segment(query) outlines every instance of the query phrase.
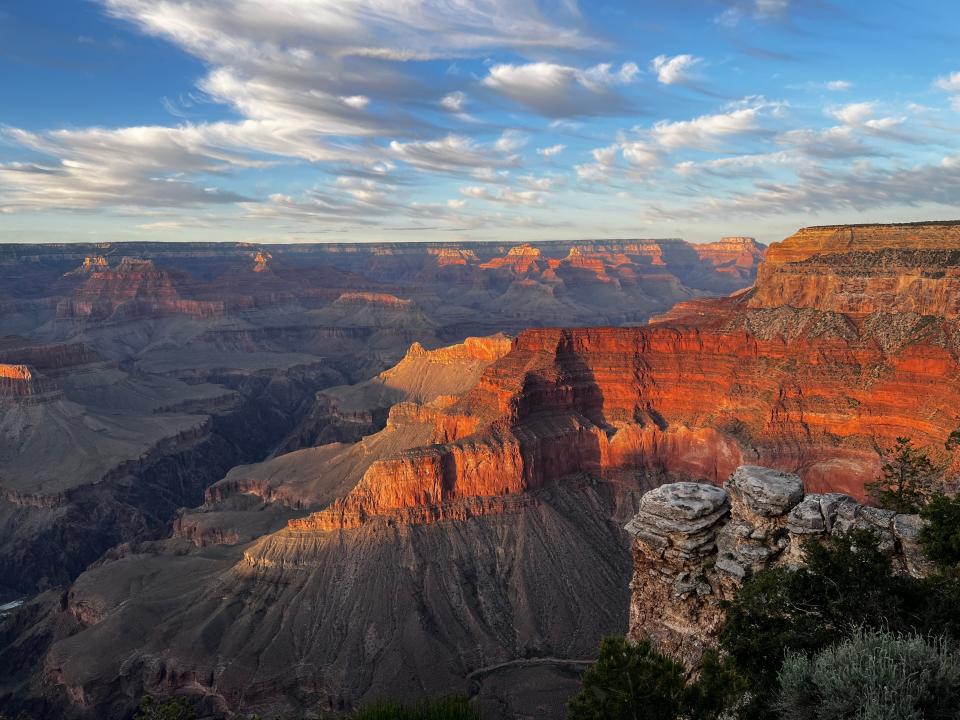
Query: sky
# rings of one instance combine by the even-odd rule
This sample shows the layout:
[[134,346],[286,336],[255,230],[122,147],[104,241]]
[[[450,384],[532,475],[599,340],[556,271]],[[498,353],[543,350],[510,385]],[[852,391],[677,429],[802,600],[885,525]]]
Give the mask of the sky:
[[579,239],[621,237],[682,237],[698,243],[736,234],[773,242],[806,225],[960,218],[960,1],[932,0],[386,0],[0,0],[0,242],[224,241],[272,242]]

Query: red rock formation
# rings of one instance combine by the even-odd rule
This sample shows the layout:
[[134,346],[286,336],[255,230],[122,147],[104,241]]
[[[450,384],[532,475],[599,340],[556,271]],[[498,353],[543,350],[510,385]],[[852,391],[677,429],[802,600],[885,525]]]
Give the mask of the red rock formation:
[[472,250],[455,248],[440,248],[442,249],[428,251],[429,254],[435,257],[437,266],[465,266],[479,262],[476,255]]
[[272,259],[272,255],[269,253],[259,249],[254,255],[254,263],[253,272],[268,272],[270,269],[269,264]]
[[102,272],[108,270],[109,266],[105,257],[100,255],[95,256],[86,256],[80,266],[65,274],[66,276],[83,275],[87,275],[96,272]]
[[57,303],[57,317],[65,319],[80,318],[103,319],[111,318],[126,319],[165,314],[181,314],[205,317],[224,314],[226,302],[189,299],[182,297],[175,284],[173,275],[168,271],[158,268],[152,261],[126,257],[114,269],[94,265],[86,280],[74,293],[73,298]]
[[20,364],[16,365],[0,364],[0,406],[4,401],[29,402],[42,402],[51,401],[62,396],[62,392],[56,382],[40,375],[27,365]]
[[853,314],[896,311],[953,318],[960,316],[960,223],[927,223],[902,225],[828,226],[803,229],[783,242],[772,245],[758,276],[756,288],[749,301],[750,307],[772,307],[786,304],[795,307],[807,307]]
[[752,238],[746,237],[724,237],[718,242],[698,244],[693,246],[702,261],[712,266],[715,272],[724,274],[743,279],[749,278],[757,266],[764,258],[765,248]]
[[[696,302],[674,310],[669,321],[641,328],[538,329],[524,332],[514,341],[511,351],[488,368],[473,389],[449,407],[432,409],[437,444],[373,464],[355,490],[320,516],[303,521],[303,526],[330,527],[415,507],[433,506],[467,498],[509,495],[541,487],[550,480],[578,472],[606,478],[647,469],[720,482],[743,462],[756,462],[801,473],[810,491],[840,490],[861,497],[864,482],[874,479],[879,469],[878,451],[903,434],[920,444],[939,448],[959,423],[956,410],[960,394],[960,327],[949,317],[923,317],[907,311],[893,314],[835,312],[833,296],[824,297],[824,307],[758,307],[767,290],[762,281],[755,290],[730,299]],[[899,230],[893,229],[893,251],[879,244],[863,261],[868,282],[874,267],[886,267],[889,253],[900,253]],[[779,256],[797,257],[793,237],[783,243],[787,251],[773,252],[774,270],[763,269],[762,278],[775,278]],[[921,267],[928,275],[949,276],[948,258],[938,255],[941,265]],[[810,284],[819,283],[820,271],[811,267]]]
[[549,261],[543,257],[540,249],[530,244],[524,244],[510,248],[505,257],[494,258],[480,265],[483,270],[508,270],[516,275],[536,274],[542,272],[549,267]]
[[98,361],[104,359],[86,344],[77,342],[46,344],[16,336],[9,336],[0,340],[0,362],[10,364],[25,364],[47,372]]
[[346,292],[339,295],[335,303],[338,305],[372,305],[395,308],[406,308],[412,306],[412,301],[408,299],[404,299],[388,293],[358,292]]
[[[413,343],[406,353],[406,359],[421,358],[437,364],[444,364],[466,360],[474,360],[486,362],[492,362],[501,358],[511,349],[512,345],[511,339],[504,335],[483,337],[468,337],[461,343],[431,350],[427,350],[418,342]],[[396,370],[388,370],[380,375],[385,378],[389,378]]]

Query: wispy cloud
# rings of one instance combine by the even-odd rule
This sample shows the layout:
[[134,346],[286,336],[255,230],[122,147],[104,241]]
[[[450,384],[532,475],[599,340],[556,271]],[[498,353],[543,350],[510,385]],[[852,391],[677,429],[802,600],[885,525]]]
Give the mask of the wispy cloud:
[[690,120],[678,121],[660,121],[655,123],[650,130],[650,135],[657,144],[669,150],[675,150],[681,148],[716,149],[719,142],[728,137],[742,135],[769,134],[769,130],[765,129],[762,123],[764,115],[776,113],[779,106],[765,103],[758,104],[732,109],[726,112],[699,116]]
[[537,62],[522,65],[502,64],[492,66],[483,82],[484,86],[529,109],[544,116],[562,118],[623,113],[629,105],[624,97],[616,91],[616,87],[633,83],[640,71],[635,63],[625,63],[615,69],[611,64],[602,64],[584,69],[545,62]]
[[455,174],[463,174],[475,170],[518,165],[520,159],[513,153],[519,141],[514,135],[506,134],[491,144],[481,144],[466,136],[451,134],[437,140],[404,142],[396,141],[391,142],[389,148],[394,158],[422,170]]
[[550,146],[537,149],[537,153],[543,157],[548,158],[556,157],[566,149],[566,145],[562,144],[556,144]]

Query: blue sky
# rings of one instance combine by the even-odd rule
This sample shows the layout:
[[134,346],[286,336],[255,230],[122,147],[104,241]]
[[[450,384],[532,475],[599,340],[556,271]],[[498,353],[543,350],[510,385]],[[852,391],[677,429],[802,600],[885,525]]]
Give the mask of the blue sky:
[[702,0],[591,2],[568,0],[34,0],[0,5],[0,241],[235,240],[250,242],[678,237],[704,242],[725,235],[753,235],[768,243],[808,224],[960,218],[960,3],[940,1]]

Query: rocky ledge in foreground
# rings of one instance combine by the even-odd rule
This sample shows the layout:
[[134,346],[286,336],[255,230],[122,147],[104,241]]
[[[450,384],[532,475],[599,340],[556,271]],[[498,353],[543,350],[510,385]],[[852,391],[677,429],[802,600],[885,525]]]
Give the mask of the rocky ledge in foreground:
[[797,566],[803,564],[802,545],[809,537],[825,537],[855,529],[870,529],[878,535],[882,547],[892,553],[894,566],[902,572],[921,577],[928,570],[917,540],[921,522],[918,515],[905,515],[862,505],[853,498],[840,493],[806,494],[799,476],[759,466],[740,466],[722,487],[690,482],[666,484],[644,494],[638,513],[625,527],[633,537],[634,574],[631,584],[629,637],[636,641],[650,637],[662,650],[692,668],[697,666],[705,649],[715,643],[723,621],[722,601],[731,599],[744,580],[757,571],[779,566]]

